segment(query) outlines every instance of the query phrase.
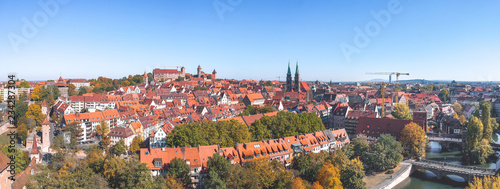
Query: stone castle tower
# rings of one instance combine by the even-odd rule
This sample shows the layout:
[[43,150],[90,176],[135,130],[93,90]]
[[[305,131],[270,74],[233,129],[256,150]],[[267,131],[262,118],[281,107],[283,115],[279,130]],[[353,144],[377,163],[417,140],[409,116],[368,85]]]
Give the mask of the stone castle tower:
[[44,152],[49,152],[50,142],[50,123],[47,118],[46,118],[42,124],[42,142],[41,151]]

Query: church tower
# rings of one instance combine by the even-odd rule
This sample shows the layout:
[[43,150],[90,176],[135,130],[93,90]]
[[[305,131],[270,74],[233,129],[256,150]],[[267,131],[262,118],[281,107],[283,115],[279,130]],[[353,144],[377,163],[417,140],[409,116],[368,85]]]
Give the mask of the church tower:
[[42,124],[42,144],[41,151],[44,152],[49,152],[50,142],[50,121],[49,123],[48,119],[45,119]]
[[300,92],[301,87],[300,86],[300,76],[299,71],[298,62],[297,60],[296,67],[295,77],[294,90],[296,92]]
[[286,80],[286,91],[289,92],[292,90],[292,80],[290,66],[290,62],[288,62],[288,70]]
[[146,86],[148,83],[148,77],[146,72],[145,70],[143,77],[142,75],[143,82]]

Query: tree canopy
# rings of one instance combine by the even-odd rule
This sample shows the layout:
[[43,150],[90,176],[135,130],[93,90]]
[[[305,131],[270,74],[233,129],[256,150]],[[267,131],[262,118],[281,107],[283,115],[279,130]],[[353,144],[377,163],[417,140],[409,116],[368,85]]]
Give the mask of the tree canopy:
[[413,120],[413,117],[407,104],[403,103],[399,103],[395,105],[394,106],[394,111],[391,113],[395,119],[412,120]]
[[388,134],[381,134],[378,140],[371,146],[367,162],[365,162],[371,170],[378,171],[384,171],[393,168],[399,164],[403,160],[403,156],[402,154],[403,150],[402,146],[392,135]]
[[402,144],[403,147],[406,147],[405,153],[410,157],[414,158],[425,157],[426,144],[427,144],[426,134],[422,128],[422,127],[417,124],[413,122],[407,124],[401,132],[401,136],[400,136],[399,140]]
[[194,122],[186,124],[176,126],[171,133],[167,136],[167,146],[172,147],[180,146],[181,147],[189,146],[208,145],[213,145],[218,144],[222,147],[234,147],[236,143],[244,143],[250,141],[250,133],[247,126],[235,120],[231,120],[227,121],[222,121],[214,122],[210,121],[198,122]]

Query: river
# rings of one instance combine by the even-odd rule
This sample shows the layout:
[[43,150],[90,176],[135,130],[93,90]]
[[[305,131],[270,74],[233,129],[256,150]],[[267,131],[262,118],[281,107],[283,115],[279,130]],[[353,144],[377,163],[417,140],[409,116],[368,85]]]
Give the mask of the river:
[[[437,179],[436,175],[435,175],[429,171],[416,171],[408,178],[395,187],[395,189],[462,189],[466,187],[467,183],[460,177],[452,175],[441,179]],[[462,165],[461,159],[461,155],[460,151],[445,152],[441,152],[441,146],[435,142],[430,142],[430,150],[427,152],[426,157],[427,159],[443,161],[452,164]],[[495,162],[483,165],[478,165],[478,167],[487,168],[496,168]],[[500,140],[498,140],[494,143],[500,144]],[[498,139],[500,138],[500,134],[496,134]]]

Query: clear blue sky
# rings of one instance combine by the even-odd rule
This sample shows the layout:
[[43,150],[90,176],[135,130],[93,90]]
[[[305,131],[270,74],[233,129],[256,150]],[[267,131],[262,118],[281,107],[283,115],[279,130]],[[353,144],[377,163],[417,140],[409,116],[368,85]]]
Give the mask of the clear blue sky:
[[[292,72],[295,72],[295,60],[299,60],[301,79],[306,80],[341,81],[368,80],[385,76],[365,75],[365,72],[391,71],[410,72],[411,76],[400,79],[487,80],[500,81],[500,17],[500,1],[490,0],[483,1],[421,0],[417,1],[401,0],[396,8],[400,12],[391,15],[391,20],[377,31],[371,27],[370,44],[363,44],[347,61],[341,49],[343,43],[355,46],[355,27],[365,32],[365,26],[374,26],[375,18],[370,12],[388,11],[389,0],[369,1],[345,0],[326,1],[284,0],[269,1],[259,0],[241,0],[240,4],[228,4],[237,1],[217,0],[114,1],[74,0],[58,5],[58,10],[52,11],[55,6],[49,6],[49,13],[36,1],[2,0],[0,4],[0,80],[7,80],[7,73],[17,73],[18,77],[30,80],[57,79],[61,73],[64,78],[93,78],[100,76],[114,78],[151,71],[155,68],[170,68],[174,66],[185,66],[188,73],[194,73],[198,64],[207,72],[217,69],[219,78],[252,79],[276,79],[279,75],[283,81],[286,74],[288,61],[292,61]],[[29,31],[23,19],[34,25],[37,32]],[[219,6],[230,10],[218,12],[213,3],[218,2]]]

